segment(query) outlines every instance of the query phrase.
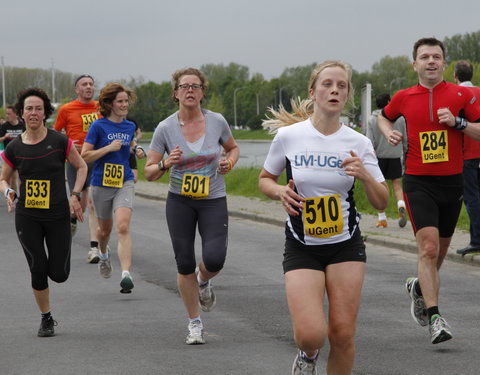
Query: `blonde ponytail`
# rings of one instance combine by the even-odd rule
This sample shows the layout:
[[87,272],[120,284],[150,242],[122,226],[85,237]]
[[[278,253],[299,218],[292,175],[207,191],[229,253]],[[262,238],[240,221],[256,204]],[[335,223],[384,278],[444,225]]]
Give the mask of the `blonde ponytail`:
[[267,119],[263,120],[262,125],[263,128],[267,129],[270,134],[275,134],[279,128],[303,121],[309,118],[313,112],[313,101],[310,99],[302,99],[299,97],[291,99],[292,112],[291,113],[286,110],[282,104],[279,108],[280,109],[276,110],[272,107],[267,108],[271,115],[267,115]]

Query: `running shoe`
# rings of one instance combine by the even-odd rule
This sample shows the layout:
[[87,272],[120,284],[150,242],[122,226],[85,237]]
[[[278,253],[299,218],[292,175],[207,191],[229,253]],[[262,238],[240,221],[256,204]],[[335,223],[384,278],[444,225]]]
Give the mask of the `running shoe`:
[[75,235],[77,231],[77,219],[75,217],[71,217],[71,237],[73,238]]
[[38,332],[38,336],[41,337],[51,337],[55,335],[54,328],[55,325],[56,327],[58,323],[51,317],[47,318],[42,318],[40,326]]
[[376,225],[377,228],[384,228],[388,227],[388,225],[387,220],[378,220],[377,224]]
[[89,250],[87,258],[87,263],[94,264],[98,263],[99,261],[99,250],[97,247],[93,247]]
[[414,319],[419,325],[424,326],[428,326],[429,322],[423,296],[419,296],[415,290],[415,284],[418,283],[418,278],[414,277],[411,277],[406,280],[405,287],[412,301],[411,304],[411,314]]
[[120,285],[122,289],[119,291],[122,293],[131,293],[131,291],[134,287],[133,279],[132,278],[130,274],[126,275],[121,279]]
[[316,368],[316,364],[318,356],[318,354],[316,359],[312,360],[311,360],[304,358],[300,350],[298,350],[298,352],[295,358],[292,368],[292,375],[316,375],[317,373]]
[[405,207],[400,207],[398,210],[399,219],[398,224],[401,228],[405,227],[407,222],[406,211]]
[[110,278],[112,274],[112,267],[110,261],[110,249],[107,245],[107,259],[103,260],[100,256],[98,265],[99,271],[102,277],[106,278]]
[[202,310],[202,311],[207,312],[213,310],[216,304],[216,296],[213,290],[211,280],[209,280],[208,283],[203,286],[199,286],[199,303]]
[[431,318],[429,325],[429,331],[431,335],[431,340],[432,344],[437,344],[449,340],[453,337],[451,332],[451,328],[444,318],[437,314],[434,314]]
[[186,344],[188,345],[205,344],[205,341],[203,337],[203,325],[201,321],[199,320],[193,320],[195,321],[189,323],[188,328],[189,333],[188,334],[186,338]]

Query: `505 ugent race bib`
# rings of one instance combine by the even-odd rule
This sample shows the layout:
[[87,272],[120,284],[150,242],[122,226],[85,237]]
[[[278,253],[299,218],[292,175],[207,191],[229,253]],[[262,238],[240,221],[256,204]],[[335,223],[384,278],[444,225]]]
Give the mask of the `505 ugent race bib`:
[[104,163],[104,169],[102,185],[108,187],[121,188],[123,187],[124,173],[124,166],[118,164]]

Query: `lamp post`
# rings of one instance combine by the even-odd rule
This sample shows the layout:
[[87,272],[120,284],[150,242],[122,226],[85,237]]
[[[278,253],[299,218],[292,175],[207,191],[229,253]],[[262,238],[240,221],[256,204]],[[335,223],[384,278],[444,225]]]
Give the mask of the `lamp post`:
[[245,88],[246,87],[242,87],[238,88],[235,88],[234,91],[234,127],[237,128],[237,118],[236,101],[236,95],[237,91],[238,91]]
[[282,100],[282,92],[284,88],[285,87],[280,87],[279,90],[279,109],[281,105],[282,106],[283,101]]
[[1,56],[2,78],[2,97],[3,99],[2,104],[4,109],[6,109],[6,100],[5,85],[5,81],[4,62],[4,58],[5,57]]
[[52,103],[55,103],[56,88],[55,87],[55,74],[54,61],[52,57],[51,64],[51,70],[52,88]]
[[259,114],[259,93],[256,93],[256,107],[257,117]]

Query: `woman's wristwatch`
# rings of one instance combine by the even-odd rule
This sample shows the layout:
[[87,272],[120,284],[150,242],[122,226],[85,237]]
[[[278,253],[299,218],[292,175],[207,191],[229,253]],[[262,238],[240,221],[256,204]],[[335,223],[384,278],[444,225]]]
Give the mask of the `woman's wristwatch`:
[[169,168],[165,166],[164,160],[161,160],[158,164],[158,166],[161,171],[165,171],[169,169]]
[[81,201],[81,192],[77,192],[73,191],[69,194],[72,196],[76,196],[78,199],[78,201]]

